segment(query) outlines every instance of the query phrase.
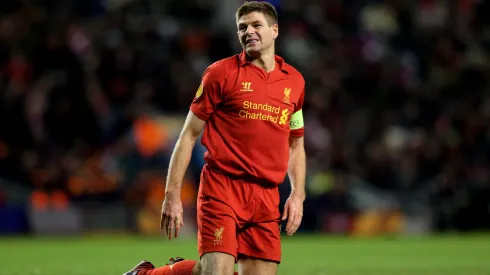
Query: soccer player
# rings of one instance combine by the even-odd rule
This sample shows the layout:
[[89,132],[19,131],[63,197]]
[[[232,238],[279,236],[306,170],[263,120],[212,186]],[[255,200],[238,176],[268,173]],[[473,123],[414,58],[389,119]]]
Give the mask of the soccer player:
[[[141,262],[131,270],[123,275],[193,275],[200,274],[200,264],[197,264],[197,262],[192,260],[185,260],[181,258],[177,257],[176,259],[170,258],[169,263],[162,267],[156,269],[154,265],[147,261],[143,261]],[[236,271],[233,275],[239,275]]]
[[[275,41],[278,36],[278,21],[276,9],[267,2],[251,1],[245,3],[237,10],[236,17],[239,40],[243,48],[243,53],[212,63],[205,71],[171,158],[168,174],[165,198],[162,205],[161,227],[170,239],[178,237],[183,223],[183,210],[180,193],[184,175],[189,163],[193,147],[203,128],[202,144],[208,149],[204,156],[206,163],[201,174],[198,196],[198,248],[201,262],[183,260],[174,264],[188,263],[187,270],[182,269],[177,273],[169,273],[172,265],[160,267],[161,273],[150,273],[156,271],[149,262],[140,263],[145,269],[139,273],[130,273],[141,275],[183,274],[230,275],[234,273],[234,266],[237,262],[240,275],[274,275],[281,260],[281,245],[280,241],[281,221],[285,222],[285,232],[290,236],[296,232],[302,220],[305,195],[305,156],[303,136],[304,132],[302,112],[305,88],[305,82],[301,73],[275,54]],[[278,185],[282,183],[287,173],[290,179],[292,191],[284,207],[284,214],[280,214]]]

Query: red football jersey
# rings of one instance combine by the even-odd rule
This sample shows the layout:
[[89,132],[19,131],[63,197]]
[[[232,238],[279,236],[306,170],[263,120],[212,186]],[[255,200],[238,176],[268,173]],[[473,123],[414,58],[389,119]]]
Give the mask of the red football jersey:
[[[277,55],[275,58],[276,66],[274,71],[267,73],[247,60],[246,53],[242,53],[216,62],[209,66],[203,74],[202,81],[190,108],[193,113],[206,122],[201,142],[208,150],[205,154],[205,161],[211,168],[233,177],[251,179],[259,183],[276,185],[282,183],[286,175],[289,157],[289,136],[300,137],[304,134],[302,115],[302,108],[304,99],[305,83],[303,75]],[[292,114],[300,119],[291,120]]]

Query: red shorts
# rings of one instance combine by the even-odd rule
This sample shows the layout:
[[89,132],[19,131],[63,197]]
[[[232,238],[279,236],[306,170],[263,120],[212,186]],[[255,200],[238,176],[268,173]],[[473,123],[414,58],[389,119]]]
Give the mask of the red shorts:
[[281,258],[280,228],[279,193],[277,186],[266,187],[255,183],[237,179],[233,179],[220,173],[205,165],[202,172],[197,204],[198,208],[197,214],[198,226],[198,243],[199,255],[212,252],[223,252],[234,256],[237,261],[241,255],[279,263]]

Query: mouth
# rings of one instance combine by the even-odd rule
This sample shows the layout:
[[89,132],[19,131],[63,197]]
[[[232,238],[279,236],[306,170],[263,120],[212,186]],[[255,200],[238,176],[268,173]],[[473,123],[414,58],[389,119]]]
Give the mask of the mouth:
[[250,44],[254,44],[254,43],[258,42],[258,39],[252,38],[248,38],[250,39],[246,39],[245,42],[246,45]]

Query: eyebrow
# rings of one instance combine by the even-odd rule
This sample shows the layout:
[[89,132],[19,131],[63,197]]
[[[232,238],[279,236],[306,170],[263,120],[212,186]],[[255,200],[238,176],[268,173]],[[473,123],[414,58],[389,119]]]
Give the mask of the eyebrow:
[[262,23],[261,21],[257,20],[254,21],[248,24],[244,23],[240,23],[239,22],[238,27],[242,27],[242,26],[251,24]]

